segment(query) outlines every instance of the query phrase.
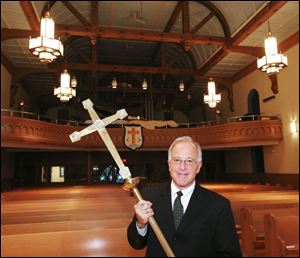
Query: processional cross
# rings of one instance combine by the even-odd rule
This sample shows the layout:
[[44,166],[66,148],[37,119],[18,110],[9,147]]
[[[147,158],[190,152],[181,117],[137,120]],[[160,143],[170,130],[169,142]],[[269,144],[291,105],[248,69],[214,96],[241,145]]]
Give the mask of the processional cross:
[[[123,119],[128,115],[125,109],[118,110],[114,115],[108,117],[101,120],[95,111],[93,107],[93,102],[89,99],[85,99],[87,100],[82,101],[83,106],[89,113],[93,123],[79,132],[76,131],[69,135],[72,142],[80,141],[81,137],[94,132],[97,131],[105,144],[116,163],[119,168],[119,172],[125,182],[122,188],[127,191],[132,191],[135,197],[139,200],[143,200],[142,196],[136,186],[139,181],[139,177],[132,178],[129,168],[123,164],[122,160],[111,139],[105,127],[106,126],[111,123],[118,119]],[[173,252],[160,229],[153,216],[148,219],[150,224],[159,241],[168,257],[175,257]]]

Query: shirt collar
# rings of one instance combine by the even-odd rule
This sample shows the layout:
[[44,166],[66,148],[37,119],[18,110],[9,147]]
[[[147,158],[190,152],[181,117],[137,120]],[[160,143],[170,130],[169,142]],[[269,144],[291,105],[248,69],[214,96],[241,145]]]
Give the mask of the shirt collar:
[[182,195],[189,195],[194,191],[195,185],[195,181],[187,188],[183,190],[180,190],[174,183],[172,179],[171,186],[171,192],[172,196],[177,196],[176,192],[177,193],[179,191],[180,191],[184,194]]

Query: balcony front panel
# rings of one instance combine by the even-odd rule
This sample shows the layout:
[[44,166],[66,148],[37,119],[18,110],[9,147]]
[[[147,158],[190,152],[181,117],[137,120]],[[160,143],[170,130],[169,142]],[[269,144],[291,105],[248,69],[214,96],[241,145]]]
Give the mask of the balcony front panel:
[[[280,119],[272,119],[268,120],[259,120],[228,123],[210,126],[201,126],[189,128],[185,127],[148,129],[142,128],[143,142],[143,147],[136,149],[140,151],[155,150],[166,150],[175,138],[181,136],[188,135],[192,137],[201,145],[202,149],[208,149],[227,148],[247,146],[257,146],[278,144],[283,140],[282,127],[282,123]],[[96,131],[92,133],[82,137],[80,141],[73,143],[68,136],[75,131],[79,131],[85,128],[51,123],[32,119],[5,116],[1,116],[1,147],[12,148],[46,149],[51,150],[83,150],[87,151],[102,150],[106,150],[106,146]],[[106,128],[113,142],[118,150],[128,150],[124,143],[124,128]]]

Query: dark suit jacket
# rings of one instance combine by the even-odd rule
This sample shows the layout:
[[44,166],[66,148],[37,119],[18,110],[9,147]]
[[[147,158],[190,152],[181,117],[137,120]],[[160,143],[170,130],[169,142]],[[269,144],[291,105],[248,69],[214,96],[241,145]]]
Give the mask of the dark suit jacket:
[[[173,219],[171,201],[171,193],[170,182],[150,188],[146,188],[141,191],[143,199],[150,201],[153,205],[154,217],[175,255],[179,256],[189,257],[193,256],[198,257],[242,257],[235,228],[235,224],[229,200],[218,194],[202,187],[197,184],[191,198],[180,224],[176,231]],[[127,235],[128,241],[133,248],[138,249],[142,249],[147,245],[146,256],[151,257],[166,256],[164,251],[149,224],[148,225],[148,231],[145,237],[142,237],[137,233],[135,216],[127,229]]]

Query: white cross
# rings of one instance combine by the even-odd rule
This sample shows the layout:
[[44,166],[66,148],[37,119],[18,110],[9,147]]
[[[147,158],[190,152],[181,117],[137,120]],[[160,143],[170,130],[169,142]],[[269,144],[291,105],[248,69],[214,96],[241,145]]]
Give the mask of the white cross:
[[[69,135],[72,142],[75,142],[80,140],[82,136],[98,131],[99,134],[118,166],[120,170],[119,172],[122,177],[126,180],[123,189],[128,190],[132,190],[133,193],[138,200],[143,200],[143,199],[138,189],[135,187],[139,180],[139,178],[132,178],[129,168],[124,165],[105,127],[107,125],[118,119],[122,119],[128,115],[125,109],[119,110],[116,114],[101,120],[93,108],[93,104],[90,99],[88,99],[82,102],[84,109],[88,110],[93,122],[93,124],[87,127],[79,132],[76,131]],[[162,246],[168,257],[175,257],[173,252],[161,231],[153,216],[149,218],[149,222],[153,230]]]
[[75,131],[69,136],[72,142],[75,142],[80,140],[82,136],[98,131],[99,134],[109,151],[114,159],[116,163],[119,168],[119,172],[121,176],[125,179],[132,177],[128,167],[124,166],[120,156],[115,147],[105,127],[106,126],[111,123],[118,119],[123,119],[128,115],[125,109],[119,110],[118,109],[117,113],[101,120],[93,108],[93,104],[90,99],[82,101],[83,106],[89,113],[92,119],[93,124],[87,127],[79,132]]

